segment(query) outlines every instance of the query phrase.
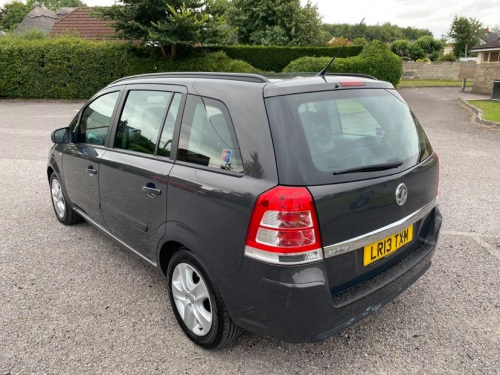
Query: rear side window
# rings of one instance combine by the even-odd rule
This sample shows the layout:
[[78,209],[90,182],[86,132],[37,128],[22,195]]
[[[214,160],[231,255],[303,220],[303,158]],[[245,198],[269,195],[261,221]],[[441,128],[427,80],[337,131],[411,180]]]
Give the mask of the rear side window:
[[154,91],[134,91],[129,91],[120,119],[114,144],[115,148],[139,152],[147,154],[154,154],[159,134],[172,93],[168,92]]
[[354,173],[337,178],[336,173],[348,170],[395,162],[403,162],[399,168],[377,173],[386,174],[396,173],[415,165],[432,154],[432,150],[425,134],[408,107],[395,90],[373,89],[353,89],[299,94],[268,98],[266,102],[276,151],[280,179],[287,183],[312,185],[333,183],[339,181],[362,179],[364,173]]
[[243,172],[243,165],[232,122],[226,107],[222,102],[216,100],[189,95],[186,104],[180,135],[177,159],[183,161],[212,168],[238,172]]
[[89,105],[84,110],[77,134],[77,142],[97,145],[104,145],[105,143],[111,121],[112,115],[119,95],[118,91],[103,95],[96,99]]

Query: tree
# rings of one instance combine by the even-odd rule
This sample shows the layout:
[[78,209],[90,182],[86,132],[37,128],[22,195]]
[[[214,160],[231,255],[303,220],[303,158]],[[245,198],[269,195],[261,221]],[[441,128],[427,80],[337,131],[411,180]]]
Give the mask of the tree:
[[367,47],[369,44],[365,37],[358,37],[353,40],[353,45]]
[[[432,36],[432,33],[427,29],[420,29],[409,27],[403,28],[390,23],[385,23],[382,25],[367,25],[361,24],[355,36],[356,37],[364,37],[369,42],[375,40],[379,40],[386,43],[393,42],[397,40],[404,39],[411,41],[415,40],[423,36]],[[350,35],[357,25],[343,24],[323,24],[322,28],[330,33],[331,37],[338,37],[348,35]]]
[[[117,21],[114,25],[119,37],[132,40],[141,40],[159,46],[164,57],[175,58],[178,45],[192,45],[205,42],[216,43],[229,35],[231,30],[225,22],[225,16],[217,14],[212,15],[207,11],[212,5],[206,6],[205,2],[200,0],[170,0],[168,4],[163,0],[120,0],[120,2],[108,8],[98,8],[98,12],[103,19]],[[167,54],[167,47],[171,49]]]
[[494,33],[495,34],[500,36],[500,24],[495,25],[497,26],[492,27],[490,31]]
[[0,29],[7,30],[13,30],[24,18],[31,10],[31,7],[30,7],[21,1],[15,0],[5,4],[3,8],[0,8]]
[[445,41],[435,39],[431,36],[423,36],[412,42],[405,40],[398,40],[392,43],[390,47],[391,51],[401,57],[409,57],[414,60],[422,59],[426,57],[433,61],[437,59],[441,56],[444,49]]
[[433,61],[441,56],[445,46],[445,41],[436,39],[430,36],[422,36],[412,43],[418,45],[425,53],[426,57]]
[[40,7],[55,11],[60,8],[65,7],[75,7],[86,6],[81,0],[27,0],[27,4],[31,9],[35,7]]
[[409,46],[408,51],[408,55],[411,59],[415,61],[426,57],[426,54],[424,50],[420,45],[415,43],[411,43]]
[[321,29],[321,19],[317,7],[309,2],[302,6],[299,0],[233,0],[228,11],[228,20],[233,27],[237,28],[239,42],[244,44],[263,45],[302,46],[324,44],[328,38]]
[[481,38],[484,32],[483,26],[480,21],[474,18],[459,17],[455,15],[449,31],[447,35],[454,43],[453,50],[454,55],[458,57],[464,56],[475,46],[479,45]]
[[411,43],[407,40],[397,40],[390,44],[390,51],[401,57],[408,57],[408,52],[410,44]]

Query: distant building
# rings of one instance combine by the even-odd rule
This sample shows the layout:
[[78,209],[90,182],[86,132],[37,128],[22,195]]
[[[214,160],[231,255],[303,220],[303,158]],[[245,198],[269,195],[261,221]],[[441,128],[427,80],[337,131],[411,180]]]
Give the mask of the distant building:
[[454,44],[450,43],[448,44],[444,47],[444,51],[443,53],[444,55],[448,54],[453,53],[453,45]]
[[482,43],[478,46],[474,47],[471,51],[472,52],[478,53],[478,64],[500,64],[500,37],[496,34],[491,32],[486,27],[484,36],[482,38]]
[[[342,37],[333,37],[327,44],[330,46],[342,46],[346,42],[346,38]],[[351,46],[354,44],[350,41],[351,40],[347,41],[346,46]]]
[[23,33],[27,31],[36,30],[42,31],[47,36],[55,23],[55,22],[59,20],[59,16],[54,12],[50,10],[44,9],[36,6],[33,10],[31,10],[17,27],[14,32],[17,33]]
[[94,8],[88,7],[78,7],[56,22],[54,24],[49,35],[54,36],[68,34],[78,34],[82,39],[101,40],[116,40],[115,36],[116,32],[113,26],[114,21],[108,21],[93,17],[91,13],[95,12]]

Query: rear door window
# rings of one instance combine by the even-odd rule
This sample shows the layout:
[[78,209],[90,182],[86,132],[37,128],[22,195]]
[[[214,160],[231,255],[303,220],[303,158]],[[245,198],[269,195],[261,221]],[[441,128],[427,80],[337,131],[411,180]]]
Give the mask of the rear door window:
[[182,95],[179,93],[175,93],[168,111],[163,128],[161,137],[157,152],[157,156],[158,155],[166,157],[170,157],[171,147],[174,131],[175,126],[180,107],[181,99]]
[[119,122],[114,144],[115,148],[150,154],[154,154],[159,134],[172,93],[168,92],[139,90],[131,90],[128,94]]
[[179,141],[177,160],[182,161],[216,169],[220,169],[235,172],[243,172],[243,164],[232,122],[226,107],[222,102],[212,99],[189,95],[186,103]]

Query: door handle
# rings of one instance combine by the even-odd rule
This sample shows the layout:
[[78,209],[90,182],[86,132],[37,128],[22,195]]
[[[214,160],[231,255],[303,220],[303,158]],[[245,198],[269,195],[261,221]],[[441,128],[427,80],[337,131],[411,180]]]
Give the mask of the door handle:
[[154,184],[153,183],[149,183],[142,187],[142,189],[145,193],[146,192],[149,197],[153,198],[156,196],[161,195],[161,191],[160,189],[156,189]]
[[97,170],[94,169],[92,165],[90,165],[86,170],[89,175],[92,176],[96,175],[97,174]]

